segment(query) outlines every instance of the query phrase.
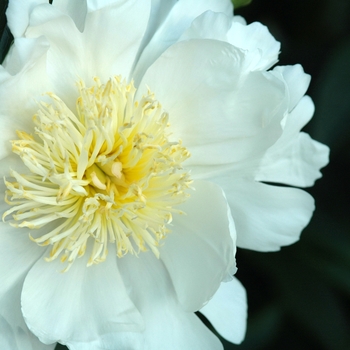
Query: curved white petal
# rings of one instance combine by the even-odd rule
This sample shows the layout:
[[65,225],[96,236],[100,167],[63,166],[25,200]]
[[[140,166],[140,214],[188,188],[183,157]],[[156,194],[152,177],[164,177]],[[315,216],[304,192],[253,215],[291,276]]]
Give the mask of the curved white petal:
[[201,15],[194,19],[191,25],[182,35],[179,40],[200,39],[212,39],[216,40],[227,41],[227,34],[232,24],[232,16],[228,16],[223,13],[217,13],[210,11],[206,11]]
[[77,27],[81,32],[84,30],[86,15],[88,10],[87,1],[85,0],[73,0],[75,1],[67,0],[54,0],[53,5],[72,18],[75,23]]
[[66,344],[70,350],[130,350],[153,350],[157,349],[176,350],[223,350],[223,346],[219,340],[202,322],[195,314],[183,312],[175,303],[165,303],[161,301],[156,303],[150,303],[148,300],[143,302],[151,306],[147,311],[141,310],[147,326],[144,332],[119,332],[103,335],[99,341],[85,342],[70,342]]
[[99,9],[87,13],[83,33],[80,32],[72,18],[53,6],[38,6],[32,11],[30,25],[25,34],[29,37],[45,36],[50,45],[47,58],[47,71],[50,81],[49,88],[65,101],[70,108],[74,110],[77,96],[76,82],[81,78],[87,86],[93,84],[93,78],[97,76],[103,81],[107,81],[111,76],[120,75],[125,79],[129,78],[143,36],[146,29],[150,7],[149,1],[119,1],[110,3]]
[[38,5],[43,4],[49,2],[46,0],[17,0],[13,1],[9,1],[8,7],[6,13],[8,25],[12,33],[15,38],[23,36],[24,33],[29,23],[30,14],[34,7]]
[[[15,324],[17,325],[12,326],[7,322],[5,318],[0,315],[0,345],[1,349],[18,350],[51,350],[55,349],[56,344],[55,343],[47,345],[40,342],[28,329],[24,323],[23,317],[22,320],[23,325]],[[16,310],[12,309],[12,314],[18,311]],[[18,316],[22,317],[19,309]]]
[[314,112],[314,106],[312,100],[306,95],[287,117],[285,123],[283,133],[279,140],[267,151],[262,160],[257,173],[255,179],[261,181],[281,183],[302,187],[312,186],[316,180],[322,176],[320,169],[328,163],[329,151],[328,147],[316,141],[312,140],[310,136],[299,131],[311,118]]
[[298,240],[301,232],[310,220],[314,209],[314,202],[312,197],[306,192],[299,189],[267,185],[248,179],[240,179],[228,176],[217,180],[223,188],[228,199],[235,224],[237,232],[237,247],[246,248],[258,251],[274,251],[279,250],[281,246],[290,245]]
[[120,350],[130,350],[128,349],[137,350],[143,350],[145,349],[143,345],[144,340],[141,332],[115,332],[101,335],[98,340],[88,341],[84,341],[84,339],[71,341],[65,344],[70,350],[113,350],[117,349]]
[[[194,314],[183,311],[176,299],[176,297],[170,277],[162,261],[157,259],[152,252],[146,252],[141,254],[136,258],[130,255],[123,257],[120,262],[120,270],[126,285],[130,291],[132,300],[138,308],[143,317],[145,325],[144,333],[139,335],[135,334],[134,342],[131,348],[139,350],[147,350],[164,349],[165,345],[167,350],[176,350],[180,349],[189,350],[217,350],[222,349],[222,345],[214,335]],[[170,236],[165,240],[164,245],[170,245],[173,243],[167,240]],[[143,336],[143,341],[138,338]],[[134,343],[141,346],[134,346]],[[194,274],[193,278],[197,278]]]
[[189,27],[194,19],[203,13],[209,10],[215,12],[220,12],[230,16],[233,12],[232,3],[226,0],[200,0],[196,1],[188,0],[179,0],[173,6],[166,9],[170,11],[166,17],[159,25],[153,36],[150,38],[148,43],[143,43],[146,45],[142,53],[135,69],[134,76],[136,83],[138,83],[149,66],[168,48],[173,44],[178,41],[183,32]]
[[[143,1],[135,0],[124,0],[114,1],[111,5],[106,7],[104,1],[99,1],[101,9],[88,13],[85,25],[86,27],[84,31],[85,41],[88,45],[86,51],[94,53],[94,58],[97,74],[101,79],[106,79],[114,75],[121,75],[127,79],[131,79],[131,73],[141,42],[146,30],[151,8],[151,2],[148,0]],[[109,74],[109,77],[104,78],[101,74]]]
[[103,0],[86,0],[87,4],[88,12],[98,11],[111,5],[114,5],[122,6],[129,0],[107,0],[109,1]]
[[[0,273],[1,277],[0,292],[0,299],[7,294],[21,282],[23,283],[25,276],[32,266],[45,252],[44,248],[40,247],[29,239],[29,229],[20,229],[10,226],[9,223],[1,221],[0,224]],[[3,201],[4,193],[0,194],[2,199],[0,205],[1,215],[10,207]]]
[[227,34],[227,41],[233,45],[245,51],[247,55],[251,57],[252,60],[251,69],[256,70],[262,70],[267,69],[277,62],[280,48],[280,43],[275,40],[268,30],[267,27],[257,22],[247,25],[241,23],[241,21],[235,20],[233,23],[231,28]]
[[42,342],[47,343],[58,341],[64,344],[76,341],[94,342],[104,335],[126,331],[140,331],[144,326],[140,315],[130,300],[117,267],[115,251],[111,250],[105,262],[86,268],[88,255],[76,260],[68,272],[61,273],[65,266],[57,259],[49,263],[41,259],[30,270],[25,280],[22,293],[22,311],[27,324],[30,329]]
[[251,72],[245,67],[246,62],[243,53],[227,43],[210,40],[192,40],[178,43],[169,48],[149,69],[142,80],[141,86],[148,85],[170,115],[169,120],[174,138],[180,138],[193,155],[187,162],[188,166],[197,165],[216,165],[237,162],[261,155],[277,140],[282,131],[280,123],[287,108],[284,83],[272,74],[259,72]]
[[102,335],[98,341],[87,342],[71,341],[67,344],[71,350],[113,350],[117,349],[124,350],[130,349],[137,350],[148,350],[163,349],[165,345],[167,350],[219,350],[223,349],[220,342],[194,314],[183,311],[177,302],[172,283],[163,263],[150,252],[142,252],[138,257],[127,255],[120,259],[118,264],[124,282],[134,303],[142,315],[145,328],[139,332],[118,332]]
[[[45,253],[45,249],[35,244],[29,239],[28,230],[15,228],[1,221],[0,226],[0,274],[1,278],[0,289],[0,348],[12,350],[36,350],[53,349],[55,345],[46,346],[39,341],[29,330],[24,321],[21,310],[21,302],[20,298],[24,279],[26,275],[34,263]],[[1,199],[0,209],[1,214],[8,209],[8,205]],[[5,193],[0,193],[2,199]]]
[[243,25],[247,25],[247,21],[242,16],[238,15],[234,15],[233,20],[234,18],[234,22],[239,23]]
[[141,54],[143,50],[149,43],[156,32],[163,24],[167,19],[172,10],[173,6],[179,1],[177,0],[170,0],[166,1],[160,0],[151,0],[151,10],[147,27],[146,31],[141,43],[140,48],[139,54]]
[[223,279],[226,279],[235,272],[235,229],[231,221],[231,217],[226,200],[220,188],[209,182],[196,181],[193,185],[195,189],[190,198],[180,207],[186,214],[181,216],[174,214],[172,231],[168,236],[160,250],[160,257],[168,270],[178,298],[185,310],[194,312],[201,308],[206,301],[214,294]]
[[48,49],[48,44],[44,37],[40,37],[35,39],[21,38],[16,38],[12,46],[3,63],[4,68],[12,75],[18,74],[21,70],[29,70],[32,66],[36,64],[36,61],[40,59],[45,54]]
[[263,159],[260,167],[255,179],[259,181],[271,182],[291,185],[301,187],[308,187],[313,185],[316,180],[323,176],[320,170],[328,163],[329,155],[329,148],[326,146],[314,140],[307,134],[302,132],[297,135],[287,144],[281,149],[275,148],[267,153]]
[[273,72],[281,74],[283,80],[285,81],[288,88],[289,100],[290,98],[289,107],[289,111],[292,111],[293,109],[299,102],[306,92],[311,80],[311,76],[305,73],[301,65],[297,64],[292,66],[278,66],[273,69]]
[[10,78],[10,75],[8,71],[1,65],[0,66],[0,85],[9,78]]
[[[233,230],[232,223],[228,219],[228,207],[220,189],[211,184],[198,183],[196,187],[195,201],[181,209],[188,211],[187,216],[195,215],[191,220],[195,227],[186,228],[180,227],[169,235],[164,242],[164,246],[160,248],[161,260],[157,259],[151,252],[141,253],[138,257],[127,255],[118,261],[120,273],[134,303],[143,317],[145,328],[143,332],[125,332],[107,336],[102,336],[100,342],[89,344],[69,340],[68,344],[73,350],[98,349],[128,349],[131,345],[134,350],[150,350],[163,348],[165,342],[169,350],[185,349],[192,350],[203,350],[222,349],[220,342],[201,322],[196,316],[181,309],[176,301],[180,295],[185,306],[194,302],[195,294],[202,293],[202,289],[208,289],[208,277],[215,274],[220,276],[220,271],[227,272],[228,266],[232,265],[233,256],[232,247],[232,239],[229,230]],[[222,249],[219,253],[223,254],[231,264],[226,261],[223,267],[214,263],[223,259],[214,252],[215,246],[210,246],[211,241],[215,242],[220,245]],[[209,214],[201,210],[204,201],[214,203],[218,209]],[[198,246],[202,240],[207,243],[208,247],[204,246],[205,250],[197,249],[193,252],[193,236]],[[199,260],[203,266],[195,270],[192,265],[196,264]],[[198,272],[203,276],[207,275],[207,279],[198,278]],[[178,227],[178,223],[175,217],[173,227]],[[214,230],[209,231],[207,225],[213,226]],[[195,283],[188,284],[190,277]],[[186,275],[185,277],[178,276],[179,272]],[[175,280],[176,295],[173,288]],[[205,295],[206,300],[211,295]],[[179,240],[174,236],[181,236]]]
[[204,315],[206,316],[216,330],[222,337],[231,342],[237,344],[241,343],[243,340],[245,335],[247,323],[247,297],[245,289],[239,281],[235,277],[231,282],[223,282],[213,297],[200,311]]
[[[46,50],[44,41],[40,39],[34,43],[35,47],[31,53],[26,51],[32,45],[24,39],[16,39],[12,57],[16,56],[18,60],[12,67],[15,71],[22,65],[21,69],[16,75],[7,77],[0,85],[0,128],[2,132],[2,136],[0,140],[0,159],[6,157],[12,153],[10,141],[18,138],[15,131],[17,130],[26,131],[30,133],[33,129],[32,118],[38,108],[36,100],[42,99],[42,93],[47,91],[50,87],[47,80],[46,71]],[[26,58],[29,61],[25,62]]]

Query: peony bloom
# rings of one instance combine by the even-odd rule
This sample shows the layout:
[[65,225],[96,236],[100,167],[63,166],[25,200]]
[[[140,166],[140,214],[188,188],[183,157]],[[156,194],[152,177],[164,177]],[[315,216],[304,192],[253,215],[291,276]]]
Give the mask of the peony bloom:
[[279,45],[260,23],[247,25],[241,17],[233,17],[230,0],[170,1],[105,0],[83,1],[54,0],[52,5],[42,0],[10,1],[7,16],[15,41],[0,70],[0,121],[3,132],[0,160],[4,183],[1,187],[3,220],[0,236],[0,268],[2,279],[0,290],[0,344],[9,349],[53,349],[56,341],[72,349],[209,349],[222,349],[221,343],[201,322],[193,312],[200,310],[227,340],[241,342],[245,331],[246,305],[244,288],[232,276],[235,271],[236,235],[238,246],[261,251],[270,251],[295,242],[312,215],[314,207],[312,198],[300,189],[269,185],[262,182],[309,186],[320,176],[319,169],[327,163],[328,149],[299,131],[313,115],[313,103],[305,94],[310,80],[299,65],[270,69],[277,61]]

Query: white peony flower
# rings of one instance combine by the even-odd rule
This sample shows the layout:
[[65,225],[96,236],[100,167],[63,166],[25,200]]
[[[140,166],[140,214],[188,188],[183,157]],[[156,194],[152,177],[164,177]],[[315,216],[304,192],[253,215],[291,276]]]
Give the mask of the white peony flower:
[[279,45],[260,23],[247,25],[241,17],[233,17],[230,0],[166,1],[152,0],[54,0],[52,5],[42,0],[12,0],[7,11],[8,23],[16,39],[0,70],[1,171],[5,181],[1,188],[3,220],[0,236],[0,269],[2,280],[0,291],[0,344],[11,349],[52,349],[57,341],[73,349],[209,349],[222,349],[221,343],[192,312],[200,310],[227,340],[238,343],[243,340],[246,322],[246,299],[244,287],[234,278],[236,233],[238,246],[263,251],[270,251],[295,242],[312,215],[314,205],[311,196],[299,189],[269,185],[261,182],[290,184],[297,187],[310,186],[320,176],[319,169],[328,162],[328,149],[299,131],[313,115],[313,101],[304,95],[310,80],[300,66],[270,68],[277,62]]

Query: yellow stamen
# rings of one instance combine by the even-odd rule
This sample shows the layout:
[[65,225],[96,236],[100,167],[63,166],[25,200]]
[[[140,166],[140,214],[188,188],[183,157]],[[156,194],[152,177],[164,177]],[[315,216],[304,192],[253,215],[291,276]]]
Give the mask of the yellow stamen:
[[26,227],[34,230],[56,221],[56,227],[39,238],[30,238],[40,245],[52,245],[51,255],[45,259],[50,262],[60,256],[60,261],[68,263],[66,271],[77,257],[83,256],[90,245],[89,265],[104,261],[108,253],[108,244],[115,243],[118,258],[128,253],[136,254],[149,248],[157,257],[159,243],[169,232],[167,225],[171,222],[172,214],[180,211],[174,208],[188,197],[185,191],[191,183],[188,173],[184,172],[181,165],[189,156],[189,152],[178,142],[169,142],[167,135],[168,116],[150,91],[138,101],[135,100],[135,88],[133,83],[127,84],[119,76],[111,79],[104,85],[96,77],[94,86],[87,88],[81,80],[78,84],[80,95],[77,100],[77,110],[74,114],[59,97],[52,93],[48,93],[53,103],[40,103],[38,112],[33,118],[34,136],[22,131],[17,132],[19,140],[12,141],[13,152],[19,155],[28,169],[28,175],[11,171],[12,182],[5,179],[7,190],[5,201],[13,206],[3,214],[3,220],[11,214],[13,220],[9,224],[19,227]]

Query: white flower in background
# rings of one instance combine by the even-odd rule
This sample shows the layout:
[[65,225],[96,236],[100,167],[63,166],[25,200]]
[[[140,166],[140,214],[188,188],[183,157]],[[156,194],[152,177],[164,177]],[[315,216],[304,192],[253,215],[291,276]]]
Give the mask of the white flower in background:
[[241,17],[232,17],[232,6],[229,0],[167,1],[74,1],[54,0],[52,5],[40,0],[10,2],[7,16],[15,41],[0,71],[1,172],[5,180],[1,204],[4,221],[0,235],[0,269],[2,280],[0,291],[0,344],[11,349],[52,349],[57,341],[76,349],[222,349],[221,343],[192,312],[200,310],[227,340],[239,343],[245,335],[246,302],[244,289],[236,279],[227,282],[235,271],[235,244],[241,247],[262,251],[271,251],[296,241],[313,213],[313,199],[300,189],[267,185],[260,181],[309,187],[320,176],[319,169],[328,162],[328,149],[299,131],[313,115],[313,101],[304,95],[310,80],[300,66],[277,67],[267,72],[277,61],[279,45],[260,23],[247,25]]

